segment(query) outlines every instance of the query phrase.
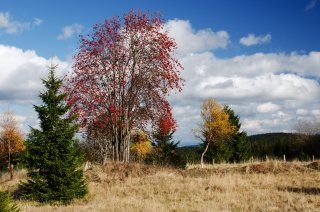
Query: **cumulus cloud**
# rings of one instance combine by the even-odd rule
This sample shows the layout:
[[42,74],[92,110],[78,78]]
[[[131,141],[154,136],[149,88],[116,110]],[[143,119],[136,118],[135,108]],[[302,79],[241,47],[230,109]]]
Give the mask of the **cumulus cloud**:
[[169,35],[174,38],[177,43],[178,47],[178,52],[181,54],[200,52],[213,50],[219,48],[226,48],[229,42],[229,34],[223,30],[215,32],[208,28],[209,29],[194,30],[192,27],[190,21],[176,19],[168,21],[165,25],[165,29],[169,31]]
[[58,40],[62,40],[70,38],[74,36],[75,35],[76,35],[80,34],[84,27],[82,27],[84,26],[78,23],[74,23],[74,24],[67,26],[63,27],[61,31],[62,31],[57,37]]
[[[305,108],[309,111],[317,110],[320,103],[320,86],[317,80],[319,76],[320,62],[320,52],[312,52],[301,54],[294,52],[288,54],[282,53],[258,53],[250,55],[242,55],[229,58],[218,58],[212,52],[206,51],[181,56],[180,61],[184,67],[182,75],[186,82],[182,93],[174,94],[170,99],[174,109],[174,114],[180,127],[175,135],[183,141],[195,140],[190,133],[192,128],[195,128],[200,121],[200,112],[201,102],[206,98],[211,97],[216,99],[219,103],[230,105],[241,118],[242,123],[242,129],[247,131],[250,134],[262,133],[279,131],[286,132],[290,131],[299,118],[311,118],[311,115],[302,114],[298,115],[297,110],[301,108]],[[188,117],[193,117],[189,121]]]
[[2,29],[5,33],[10,34],[17,33],[21,32],[25,30],[29,30],[31,28],[35,26],[38,26],[42,24],[43,20],[36,18],[32,21],[30,22],[22,22],[13,20],[9,12],[0,12],[0,29]]
[[270,112],[272,113],[278,111],[280,108],[280,106],[276,104],[274,104],[271,102],[266,102],[268,103],[259,104],[257,107],[257,111],[260,113],[270,113]]
[[297,108],[296,114],[299,115],[307,115],[308,113],[308,111],[304,109],[300,108],[298,110]]
[[245,46],[249,46],[265,44],[270,43],[272,38],[271,34],[267,34],[263,36],[257,36],[253,34],[249,34],[245,37],[242,37],[239,41],[239,43]]
[[15,47],[0,45],[0,113],[9,109],[13,111],[16,116],[18,122],[23,125],[23,132],[26,133],[29,131],[28,126],[34,126],[37,122],[37,116],[33,109],[32,104],[38,104],[39,99],[38,94],[43,88],[41,81],[41,79],[46,78],[48,71],[48,66],[52,63],[58,65],[57,73],[59,77],[63,76],[70,67],[69,63],[62,61],[56,57],[47,59],[38,55],[34,50],[23,50]]
[[39,90],[42,88],[40,79],[46,77],[48,65],[52,62],[59,65],[58,73],[61,75],[69,68],[69,64],[60,60],[57,58],[53,58],[47,59],[37,55],[35,51],[31,50],[24,50],[14,47],[0,45],[0,100],[19,101],[31,101],[35,99],[37,95]]
[[[241,117],[242,128],[250,134],[285,131],[291,131],[298,120],[306,119],[320,121],[320,86],[318,80],[320,76],[320,52],[316,51],[305,53],[259,53],[248,55],[240,55],[228,58],[222,58],[216,57],[212,50],[226,47],[229,41],[229,36],[226,31],[227,38],[210,29],[195,30],[188,21],[175,20],[167,22],[166,26],[172,26],[171,36],[178,41],[179,60],[183,66],[182,77],[186,80],[184,88],[181,93],[170,95],[169,100],[173,107],[173,112],[178,124],[178,128],[174,138],[181,141],[181,145],[193,144],[198,141],[192,136],[191,130],[200,122],[200,110],[202,102],[205,98],[212,97],[222,104],[228,104]],[[37,55],[35,51],[24,51],[18,48],[0,45],[0,109],[6,107],[1,102],[8,102],[20,105],[17,110],[21,111],[18,115],[26,117],[25,122],[31,126],[36,125],[36,118],[30,103],[36,101],[38,92],[42,89],[40,79],[46,76],[46,66],[50,64],[50,60]],[[61,76],[70,67],[69,63],[55,59],[59,66]],[[217,37],[223,41],[219,42],[213,42]],[[26,113],[26,105],[30,106]],[[31,124],[29,120],[34,120]]]

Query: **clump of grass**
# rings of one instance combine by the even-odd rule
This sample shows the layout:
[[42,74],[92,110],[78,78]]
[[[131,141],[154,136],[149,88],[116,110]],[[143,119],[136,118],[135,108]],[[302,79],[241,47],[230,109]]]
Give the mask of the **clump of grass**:
[[0,192],[0,212],[19,212],[20,210],[18,206],[15,203],[12,196],[9,192],[1,191]]

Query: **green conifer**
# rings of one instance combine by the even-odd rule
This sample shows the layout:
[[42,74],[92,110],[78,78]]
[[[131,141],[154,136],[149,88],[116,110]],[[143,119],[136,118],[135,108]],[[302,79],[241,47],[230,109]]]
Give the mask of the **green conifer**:
[[232,161],[239,162],[248,160],[251,156],[251,149],[248,141],[246,132],[244,131],[240,131],[241,125],[240,121],[240,117],[234,113],[234,111],[228,106],[224,106],[224,110],[229,116],[229,120],[232,124],[232,125],[236,127],[236,130],[234,135],[231,139],[230,146],[231,151],[232,149],[232,154],[230,158],[229,157],[229,161]]
[[153,149],[153,154],[148,156],[150,157],[148,159],[147,157],[147,162],[151,162],[160,165],[168,166],[172,166],[180,168],[185,168],[186,166],[186,162],[177,151],[178,146],[179,142],[180,141],[176,142],[173,140],[173,135],[175,132],[175,130],[163,130],[159,127],[152,135],[153,139],[152,143]]
[[[235,114],[235,113],[229,106],[225,106],[223,109],[229,116],[229,122],[235,127],[235,131],[233,135],[229,138],[220,140],[210,146],[205,157],[208,163],[213,160],[218,163],[225,162],[239,162],[248,160],[251,156],[251,150],[250,145],[248,141],[246,131],[240,131],[241,125],[239,116]],[[201,150],[205,149],[206,144],[201,145]]]
[[179,143],[180,142],[177,142],[173,141],[173,137],[174,131],[171,131],[166,134],[164,134],[160,129],[153,134],[153,139],[152,146],[154,147],[155,153],[155,157],[158,164],[163,165],[173,165],[176,154],[176,150]]
[[64,100],[67,94],[59,92],[63,81],[55,77],[55,72],[56,66],[49,67],[49,74],[48,79],[42,81],[46,89],[39,96],[42,100],[44,104],[39,106],[34,106],[40,120],[40,130],[32,128],[30,133],[26,141],[26,150],[24,158],[24,164],[28,171],[29,180],[25,183],[21,183],[19,187],[22,197],[35,200],[42,202],[47,202],[58,201],[67,204],[73,199],[83,197],[87,192],[82,169],[80,168],[83,158],[79,155],[79,151],[77,141],[74,137],[78,127],[72,123],[75,117],[66,117],[66,114],[71,107],[64,104]]

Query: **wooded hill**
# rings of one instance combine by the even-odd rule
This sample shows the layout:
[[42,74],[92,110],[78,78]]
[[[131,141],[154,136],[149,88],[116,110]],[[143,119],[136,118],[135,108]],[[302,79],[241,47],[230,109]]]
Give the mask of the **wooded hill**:
[[289,159],[310,160],[313,156],[319,159],[320,153],[320,135],[308,135],[293,133],[269,133],[263,134],[249,136],[248,138],[253,156],[261,158],[266,156],[271,157],[283,157],[283,155],[286,155],[286,158]]
[[[282,159],[285,154],[287,160],[290,160],[296,159],[301,160],[311,160],[314,155],[315,159],[320,157],[320,135],[308,135],[292,133],[268,133],[264,134],[260,134],[248,136],[248,140],[250,145],[252,157],[264,160],[267,156],[269,159],[276,158]],[[194,146],[189,146],[179,147],[178,152],[190,163],[199,163],[201,151],[202,146],[192,145]]]

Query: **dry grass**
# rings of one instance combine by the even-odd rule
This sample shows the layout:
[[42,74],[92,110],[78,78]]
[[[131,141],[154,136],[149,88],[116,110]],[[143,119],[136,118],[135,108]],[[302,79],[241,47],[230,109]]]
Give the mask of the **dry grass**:
[[[128,165],[120,164],[109,164],[103,167],[95,166],[85,173],[87,179],[90,194],[85,199],[77,200],[68,206],[50,205],[43,205],[33,202],[17,201],[22,210],[35,212],[40,211],[118,211],[320,211],[320,160],[312,163],[271,161],[244,164],[224,164],[208,165],[203,169],[195,165],[191,166],[186,170],[180,170],[133,164]],[[1,182],[0,188],[15,190],[18,180]],[[19,172],[17,178],[26,179],[25,172]]]

